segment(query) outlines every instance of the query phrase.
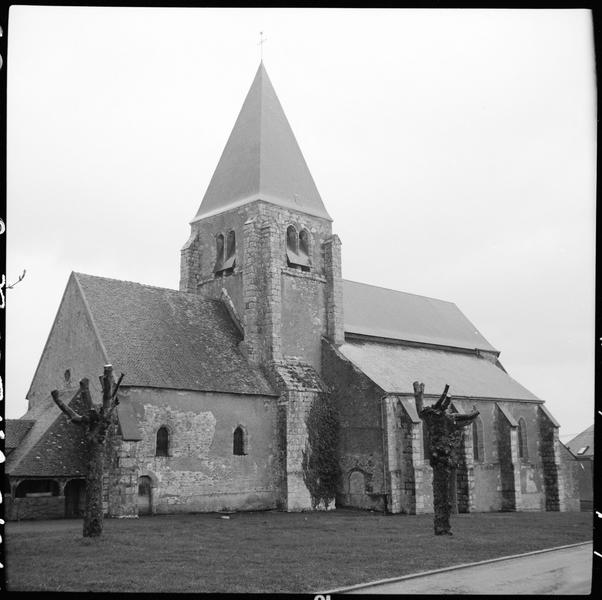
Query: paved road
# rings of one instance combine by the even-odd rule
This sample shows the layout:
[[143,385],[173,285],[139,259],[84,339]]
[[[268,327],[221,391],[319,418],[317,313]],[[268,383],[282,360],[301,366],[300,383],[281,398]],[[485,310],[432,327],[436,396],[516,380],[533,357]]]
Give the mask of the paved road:
[[539,553],[440,572],[427,575],[412,576],[393,582],[382,583],[340,592],[345,593],[378,594],[582,594],[591,594],[591,579],[593,548],[592,542],[582,545]]

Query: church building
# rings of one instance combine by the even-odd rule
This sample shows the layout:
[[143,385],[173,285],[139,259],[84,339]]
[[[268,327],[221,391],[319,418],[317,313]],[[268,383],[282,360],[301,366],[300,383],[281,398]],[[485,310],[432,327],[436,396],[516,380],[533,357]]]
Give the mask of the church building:
[[558,440],[559,425],[540,399],[512,378],[499,361],[500,354],[452,302],[341,279],[341,243],[262,62],[259,67],[181,251],[180,289],[174,290],[72,272],[27,395],[29,409],[21,419],[7,421],[5,500],[8,519],[78,516],[83,506],[84,444],[81,428],[72,425],[49,397],[53,388],[77,410],[79,379],[89,377],[93,399],[101,398],[98,378],[105,363],[124,373],[116,424],[107,447],[104,508],[109,516],[121,517],[160,513],[278,509],[288,511],[311,510],[315,504],[305,483],[303,455],[308,451],[307,418],[311,405],[330,393],[336,400],[339,429],[337,455],[340,470],[335,506],[414,514],[432,511],[432,472],[425,455],[424,437],[413,394],[413,381],[425,382],[425,405],[434,402],[449,383],[455,412],[480,411],[478,419],[464,432],[455,482],[455,506],[458,511],[579,511],[579,497],[571,465]]

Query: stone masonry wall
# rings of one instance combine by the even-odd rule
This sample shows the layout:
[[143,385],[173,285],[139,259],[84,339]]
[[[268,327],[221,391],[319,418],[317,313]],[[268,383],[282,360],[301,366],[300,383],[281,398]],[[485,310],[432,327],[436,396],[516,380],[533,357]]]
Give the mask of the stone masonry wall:
[[324,253],[324,268],[327,281],[327,337],[336,345],[344,344],[344,325],[343,302],[342,270],[341,253],[341,242],[338,235],[334,234],[331,238],[323,241]]
[[[559,442],[559,475],[563,482],[564,496],[564,506],[566,511],[578,511],[592,508],[591,502],[593,498],[592,489],[593,480],[591,470],[592,462],[588,461],[584,463],[576,459],[568,449],[563,444]],[[589,505],[585,499],[585,506],[582,506],[582,502],[585,498],[589,499]]]
[[557,511],[566,510],[564,483],[561,478],[560,467],[561,469],[559,450],[558,427],[552,422],[541,408],[538,412],[540,435],[540,445],[539,449],[543,468],[543,477],[545,489],[545,509],[548,511]]
[[281,280],[282,284],[281,298],[283,299],[281,324],[282,340],[282,356],[299,358],[312,365],[317,372],[321,372],[321,338],[326,332],[326,318],[325,281],[324,277],[283,267]]
[[385,467],[383,431],[385,415],[381,413],[381,402],[384,392],[340,354],[331,343],[323,339],[323,366],[322,377],[327,386],[340,390],[340,401],[337,406],[340,416],[340,431],[339,452],[342,475],[337,495],[337,506],[346,506],[379,510],[384,510],[390,501],[387,497],[390,491],[390,486],[385,477]]
[[[175,391],[144,388],[129,388],[121,401],[130,403],[142,431],[142,439],[138,442],[121,442],[116,445],[116,464],[109,474],[110,485],[109,513],[125,517],[133,513],[132,500],[136,497],[138,477],[147,476],[152,480],[152,513],[161,513],[228,510],[251,510],[276,508],[279,500],[280,473],[278,466],[277,429],[277,403],[275,397],[247,396],[214,393]],[[160,426],[168,427],[169,435],[169,456],[156,456],[156,434]],[[245,455],[233,455],[233,431],[240,425],[245,429],[247,442]]]
[[502,503],[501,510],[506,511],[515,511],[520,505],[520,469],[518,462],[517,436],[516,427],[509,422],[504,414],[499,408],[496,416],[498,451],[498,455],[500,466],[500,491]]
[[103,351],[91,322],[76,281],[73,274],[69,279],[60,305],[27,396],[30,408],[40,402],[49,400],[50,390],[66,388],[65,375],[66,370],[70,370],[70,382],[77,382],[84,377],[89,378],[92,396],[97,397],[101,392],[97,375],[101,374],[103,365],[106,361]]
[[[320,336],[326,333],[326,275],[323,242],[331,237],[331,224],[329,220],[313,216],[258,200],[231,210],[191,223],[191,238],[182,250],[181,279],[185,282],[196,281],[196,292],[215,298],[219,297],[222,287],[226,288],[243,323],[245,339],[241,347],[249,360],[255,364],[261,364],[287,356],[302,358],[319,370]],[[286,229],[292,224],[298,231],[304,228],[309,232],[311,268],[309,274],[286,266]],[[233,274],[216,278],[213,271],[216,260],[216,236],[221,233],[225,235],[232,230],[236,233],[236,263]],[[300,312],[313,311],[309,318],[299,319]]]
[[[401,401],[394,396],[389,396],[386,400],[387,430],[387,449],[389,470],[390,504],[388,508],[391,513],[419,514],[425,511],[423,489],[423,473],[422,426],[417,414],[408,414]],[[413,405],[415,413],[414,399],[407,399]]]

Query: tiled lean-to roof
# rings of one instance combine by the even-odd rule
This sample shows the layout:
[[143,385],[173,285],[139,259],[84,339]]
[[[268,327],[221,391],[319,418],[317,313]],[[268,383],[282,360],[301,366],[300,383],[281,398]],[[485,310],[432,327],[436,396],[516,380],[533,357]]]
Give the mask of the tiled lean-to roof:
[[273,391],[259,369],[250,365],[237,347],[242,337],[221,301],[204,299],[194,294],[101,277],[74,273],[74,277],[81,289],[100,339],[116,372],[126,372],[125,385],[249,394],[273,395]]
[[454,347],[473,350],[477,349],[496,352],[495,348],[490,344],[454,303],[351,281],[343,280],[344,324],[344,332],[419,343]]
[[206,191],[194,221],[260,199],[270,203],[300,211],[330,220],[314,181],[263,64],[261,63]]
[[[16,448],[8,455],[5,468],[6,473],[14,477],[22,476],[31,477],[53,477],[66,476],[83,477],[86,471],[86,445],[82,427],[74,424],[63,414],[49,396],[46,400],[37,404],[20,419],[11,421],[11,430],[17,422],[31,425],[17,425],[17,429],[28,431],[20,439]],[[76,390],[60,392],[60,399],[81,414],[83,407],[80,398],[73,399]]]
[[22,419],[7,419],[5,427],[5,448],[7,452],[11,451],[18,447],[21,441],[32,427],[35,421]]

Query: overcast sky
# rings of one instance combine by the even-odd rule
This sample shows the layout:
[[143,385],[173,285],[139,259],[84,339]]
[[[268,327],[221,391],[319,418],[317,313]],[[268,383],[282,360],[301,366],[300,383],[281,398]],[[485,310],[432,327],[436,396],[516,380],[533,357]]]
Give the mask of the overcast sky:
[[344,278],[453,301],[501,353],[501,362],[511,375],[543,400],[560,423],[563,440],[593,423],[596,95],[591,13],[581,10],[411,10],[76,8],[14,6],[10,8],[8,46],[8,161],[7,270],[10,283],[26,268],[26,278],[7,294],[6,417],[17,418],[26,411],[25,397],[71,270],[173,288],[178,288],[180,250],[259,63],[259,31],[265,32],[264,63],[343,244]]

